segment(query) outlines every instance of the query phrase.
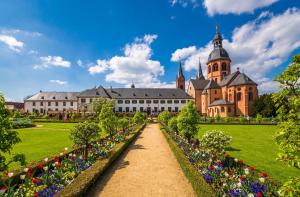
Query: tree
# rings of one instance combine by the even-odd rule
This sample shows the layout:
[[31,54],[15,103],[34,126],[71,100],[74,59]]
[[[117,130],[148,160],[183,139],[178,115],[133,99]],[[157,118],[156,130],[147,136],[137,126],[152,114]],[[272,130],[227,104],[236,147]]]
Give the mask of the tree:
[[147,118],[147,117],[146,113],[140,112],[135,112],[133,119],[133,122],[136,124],[143,124]]
[[93,98],[92,104],[92,108],[95,113],[96,111],[96,114],[99,114],[101,111],[103,106],[106,106],[114,108],[115,106],[114,100],[110,100],[103,98],[95,98],[94,100]]
[[91,144],[91,142],[99,137],[99,128],[97,124],[95,123],[90,123],[85,121],[85,122],[77,124],[71,131],[70,138],[74,143],[75,145],[84,147],[84,158],[87,158],[88,154],[88,148]]
[[169,127],[171,131],[173,131],[177,133],[178,129],[177,124],[177,117],[176,116],[171,118],[170,118],[168,122],[168,127]]
[[120,118],[118,121],[118,125],[120,129],[121,129],[123,133],[126,132],[129,127],[129,119],[126,117],[122,117],[124,118]]
[[12,130],[12,124],[10,120],[9,119],[9,111],[5,106],[5,101],[4,97],[0,93],[0,171],[3,171],[7,169],[9,164],[13,162],[20,162],[22,166],[23,165],[25,164],[25,156],[21,154],[14,155],[14,156],[10,161],[6,162],[6,157],[2,155],[5,153],[10,153],[14,144],[21,142],[21,140],[18,136],[18,134],[16,131]]
[[259,97],[257,100],[256,99],[253,105],[253,111],[252,115],[255,116],[258,114],[262,115],[264,117],[276,117],[276,107],[274,102],[272,98],[272,94],[264,94],[260,96]]
[[158,116],[158,121],[167,125],[168,125],[168,122],[171,117],[171,113],[168,111],[162,111],[164,112],[160,112]]
[[[276,136],[276,141],[279,146],[279,150],[278,159],[289,165],[294,167],[300,171],[300,124],[300,80],[300,53],[293,58],[291,65],[287,67],[285,71],[275,78],[275,81],[279,82],[281,91],[274,93],[272,97],[277,108],[277,112],[280,122],[278,126],[279,127],[279,131]],[[300,196],[300,177],[295,177],[284,184],[280,190],[280,194],[286,196]]]
[[116,132],[117,130],[117,121],[118,121],[114,111],[114,108],[109,105],[103,105],[101,111],[99,115],[99,127],[102,132],[109,134],[109,135],[111,139]]
[[200,117],[196,109],[195,105],[193,101],[189,101],[188,103],[183,106],[181,111],[178,116],[177,121],[177,126],[180,134],[187,138],[190,143],[191,138],[198,132],[198,125],[200,118]]

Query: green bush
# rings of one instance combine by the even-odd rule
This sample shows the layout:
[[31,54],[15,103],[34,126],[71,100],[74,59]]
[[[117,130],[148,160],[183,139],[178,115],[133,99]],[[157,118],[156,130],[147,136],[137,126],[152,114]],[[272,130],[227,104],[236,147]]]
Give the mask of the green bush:
[[35,125],[32,121],[31,119],[25,118],[14,118],[12,121],[12,125],[13,129],[26,128],[35,127]]
[[147,117],[147,114],[142,112],[136,112],[134,115],[133,119],[131,120],[136,124],[142,124],[146,121]]
[[162,111],[164,112],[160,112],[158,116],[158,121],[163,123],[167,125],[169,120],[171,117],[171,113],[168,111]]
[[240,123],[246,123],[247,121],[246,117],[242,116],[240,116],[239,119]]
[[175,116],[176,117],[171,117],[173,118],[169,119],[168,126],[171,130],[172,131],[177,132],[178,131],[177,122],[177,117]]
[[221,117],[218,113],[217,116],[216,115],[215,119],[218,123],[219,121],[220,123]]

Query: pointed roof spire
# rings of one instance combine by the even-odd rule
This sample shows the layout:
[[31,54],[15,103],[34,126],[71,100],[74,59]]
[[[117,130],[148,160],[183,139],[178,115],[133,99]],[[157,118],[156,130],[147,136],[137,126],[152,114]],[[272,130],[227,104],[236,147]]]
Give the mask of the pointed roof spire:
[[135,88],[134,82],[132,80],[131,88]]
[[219,28],[218,19],[216,19],[216,34],[220,33],[219,32]]
[[177,77],[179,78],[181,77],[185,78],[184,77],[182,70],[182,65],[181,61],[180,61],[178,73]]
[[201,80],[205,80],[204,76],[203,76],[201,64],[200,57],[199,58],[199,63],[198,72],[197,79]]

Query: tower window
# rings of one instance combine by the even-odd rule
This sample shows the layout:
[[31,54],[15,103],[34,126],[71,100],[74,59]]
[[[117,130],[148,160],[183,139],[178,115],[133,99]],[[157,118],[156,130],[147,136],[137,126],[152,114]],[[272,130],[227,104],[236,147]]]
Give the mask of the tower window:
[[218,64],[214,64],[213,67],[213,71],[218,71]]
[[208,66],[208,73],[211,73],[211,68],[212,67]]
[[237,94],[237,101],[241,101],[242,94],[243,93],[239,92]]
[[226,63],[222,63],[222,71],[226,71],[227,70],[227,66]]
[[250,92],[248,94],[248,99],[249,101],[253,101],[253,94],[254,93]]

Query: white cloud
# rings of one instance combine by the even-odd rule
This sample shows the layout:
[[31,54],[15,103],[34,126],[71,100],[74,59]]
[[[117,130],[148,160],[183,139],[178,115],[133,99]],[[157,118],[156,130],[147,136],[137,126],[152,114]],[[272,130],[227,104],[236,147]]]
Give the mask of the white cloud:
[[[235,28],[232,34],[231,40],[225,39],[224,38],[223,45],[229,54],[232,61],[232,71],[235,71],[238,66],[240,70],[243,71],[260,84],[265,84],[261,87],[265,89],[274,89],[275,85],[270,80],[264,81],[260,80],[265,78],[271,71],[286,61],[293,51],[300,47],[300,10],[295,8],[287,9],[283,14],[275,15],[266,12],[262,14],[255,20],[247,23],[239,27]],[[201,58],[202,68],[206,74],[206,62],[209,54],[213,48],[211,41],[204,46],[204,47],[193,49],[193,46],[180,49],[177,49],[172,55],[171,61],[178,61],[180,55],[184,62],[185,70],[189,71],[198,68],[199,57]],[[184,55],[189,53],[189,56]]]
[[0,42],[4,43],[5,44],[12,50],[16,52],[20,52],[24,45],[24,43],[20,41],[18,41],[15,37],[6,35],[0,34]]
[[60,56],[43,56],[45,57],[40,57],[41,63],[36,65],[34,65],[34,69],[41,69],[51,67],[61,67],[68,68],[72,65],[71,64],[69,61],[65,60]]
[[162,82],[157,78],[164,75],[164,68],[159,61],[153,60],[151,58],[153,52],[150,45],[156,38],[157,40],[157,35],[146,35],[142,38],[136,38],[133,43],[126,44],[123,49],[124,55],[120,56],[115,56],[110,59],[101,59],[97,60],[97,64],[89,67],[88,71],[92,74],[107,72],[106,81],[119,83],[129,87],[132,82],[138,87],[175,87],[174,83],[170,84]]
[[48,82],[57,84],[60,85],[66,85],[67,83],[67,81],[57,80],[51,80]]
[[83,63],[81,59],[78,59],[76,63],[77,63],[78,66],[83,67]]
[[185,8],[189,6],[192,6],[192,8],[195,8],[199,6],[198,0],[169,0],[169,2],[173,8],[175,5],[180,5],[180,6]]
[[251,13],[256,9],[268,6],[280,0],[204,0],[203,5],[207,10],[207,13],[211,16],[212,16],[216,14],[230,14],[228,13],[236,14],[247,13]]

